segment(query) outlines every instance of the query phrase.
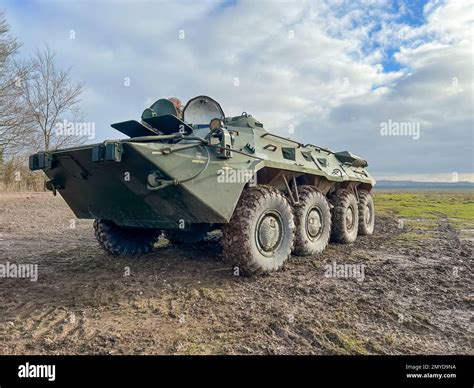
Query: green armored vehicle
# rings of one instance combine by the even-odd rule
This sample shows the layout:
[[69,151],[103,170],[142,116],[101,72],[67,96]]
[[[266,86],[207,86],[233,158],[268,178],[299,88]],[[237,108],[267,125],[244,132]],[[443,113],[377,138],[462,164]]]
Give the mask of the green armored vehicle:
[[311,144],[305,144],[267,132],[261,123],[247,113],[226,118],[220,105],[210,97],[199,96],[190,100],[182,111],[175,100],[160,99],[144,111],[140,122],[132,120],[111,125],[129,138],[55,151],[41,152],[30,156],[30,170],[44,170],[49,179],[45,186],[54,193],[59,192],[78,218],[94,219],[95,234],[101,246],[109,253],[115,255],[135,255],[149,253],[162,232],[173,243],[195,243],[204,239],[210,230],[222,229],[223,257],[243,275],[261,274],[278,270],[291,255],[312,255],[322,253],[330,240],[341,243],[352,243],[358,235],[371,235],[374,229],[374,204],[370,193],[375,181],[366,170],[367,161],[349,152],[336,152]]

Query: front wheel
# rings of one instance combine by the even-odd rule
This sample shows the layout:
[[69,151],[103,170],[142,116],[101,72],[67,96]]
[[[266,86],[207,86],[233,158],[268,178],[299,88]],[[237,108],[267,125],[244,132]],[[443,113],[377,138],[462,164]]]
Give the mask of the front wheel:
[[247,276],[265,274],[280,269],[291,254],[294,236],[294,220],[291,207],[284,195],[273,187],[265,185],[245,189],[239,201],[229,224],[223,225],[223,249],[224,259],[234,267],[239,269],[239,273]]
[[102,248],[108,253],[112,255],[139,255],[149,253],[152,249],[161,232],[156,230],[150,229],[128,228],[121,227],[109,220],[96,219],[94,222],[94,226],[95,236]]

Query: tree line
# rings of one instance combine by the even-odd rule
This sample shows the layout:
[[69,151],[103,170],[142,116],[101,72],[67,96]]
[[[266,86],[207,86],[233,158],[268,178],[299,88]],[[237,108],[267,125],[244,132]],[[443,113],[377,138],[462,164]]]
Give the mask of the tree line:
[[28,168],[28,156],[40,150],[52,150],[77,145],[86,141],[86,137],[76,133],[70,134],[57,129],[64,120],[74,123],[81,122],[83,117],[79,104],[84,85],[80,82],[74,82],[70,74],[71,69],[62,69],[58,67],[55,53],[45,44],[26,58],[20,59],[21,42],[10,34],[10,29],[5,11],[0,8],[0,178],[2,182],[0,188],[6,190],[43,190],[44,173],[40,172],[31,172]]

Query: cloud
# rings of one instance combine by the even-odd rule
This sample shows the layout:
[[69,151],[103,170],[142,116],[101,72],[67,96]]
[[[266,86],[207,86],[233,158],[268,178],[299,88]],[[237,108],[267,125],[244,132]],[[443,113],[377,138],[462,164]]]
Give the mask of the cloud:
[[[145,106],[157,98],[176,95],[184,101],[198,94],[207,94],[219,100],[227,115],[236,115],[246,111],[254,115],[271,131],[338,150],[348,149],[365,157],[376,174],[385,175],[471,173],[473,169],[472,13],[464,1],[430,2],[416,8],[409,2],[395,3],[375,0],[371,1],[321,1],[153,2],[51,3],[33,3],[25,7],[11,3],[6,6],[13,31],[25,44],[26,53],[46,41],[55,50],[62,64],[73,67],[73,75],[87,83],[82,103],[89,121],[95,121],[100,140],[118,136],[110,127],[110,123],[138,117]],[[380,136],[380,125],[388,121],[420,123],[420,137],[417,141],[408,136]],[[70,29],[76,32],[76,40],[69,39]],[[125,78],[130,79],[130,87],[125,86]],[[295,134],[287,132],[291,125]]]

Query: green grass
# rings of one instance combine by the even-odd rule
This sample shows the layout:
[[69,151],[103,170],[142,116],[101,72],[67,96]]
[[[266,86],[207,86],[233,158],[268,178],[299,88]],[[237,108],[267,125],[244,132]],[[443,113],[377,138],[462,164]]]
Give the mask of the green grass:
[[377,214],[386,215],[392,215],[400,218],[417,221],[432,222],[442,218],[448,218],[458,224],[466,225],[474,223],[474,192],[374,192],[374,200]]
[[425,241],[430,238],[434,237],[433,232],[435,232],[439,224],[440,219],[448,219],[450,224],[461,232],[461,237],[471,239],[474,233],[474,192],[450,192],[446,191],[436,192],[427,191],[415,192],[374,191],[374,201],[377,215],[387,215],[396,217],[404,227],[401,234],[397,236],[397,240],[410,241]]

